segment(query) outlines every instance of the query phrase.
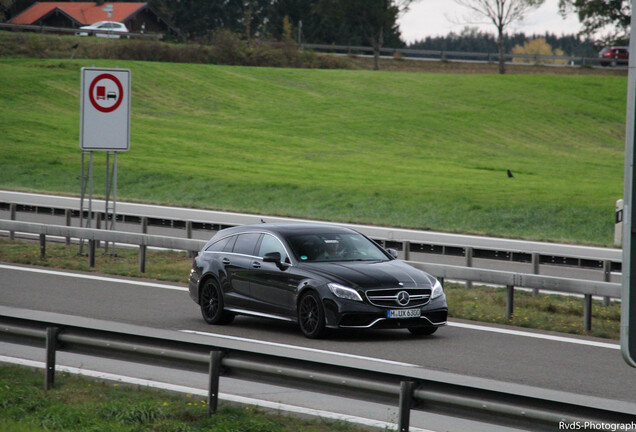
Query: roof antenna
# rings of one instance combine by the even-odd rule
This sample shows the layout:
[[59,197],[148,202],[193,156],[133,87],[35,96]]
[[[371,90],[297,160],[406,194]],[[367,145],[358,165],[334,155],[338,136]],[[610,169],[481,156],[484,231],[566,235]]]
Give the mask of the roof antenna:
[[261,218],[260,221],[262,223],[267,223],[264,221],[265,220]]

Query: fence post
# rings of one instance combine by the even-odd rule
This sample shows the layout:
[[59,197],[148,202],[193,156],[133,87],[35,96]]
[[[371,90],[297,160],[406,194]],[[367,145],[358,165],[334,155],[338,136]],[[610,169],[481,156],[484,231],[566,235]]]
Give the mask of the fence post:
[[[466,263],[466,267],[472,267],[473,265],[473,248],[468,246],[465,250]],[[466,288],[471,290],[472,286],[472,281],[466,281]]]
[[[10,218],[11,220],[15,220],[16,210],[16,203],[11,203],[11,204],[9,207],[9,211],[11,214]],[[15,240],[15,231],[9,231],[9,240]]]
[[[70,227],[71,225],[71,216],[72,212],[71,209],[65,209],[65,223],[67,227]],[[67,246],[71,244],[71,238],[72,237],[68,236],[66,238],[66,244]]]
[[511,285],[507,285],[507,292],[506,313],[506,320],[510,321],[514,313],[514,286]]
[[139,272],[141,273],[145,273],[146,269],[146,254],[147,246],[145,245],[140,245],[139,250]]
[[399,417],[398,432],[408,432],[410,425],[410,412],[412,404],[413,393],[414,389],[414,381],[401,381],[400,385],[399,404]]
[[[604,279],[605,282],[611,282],[611,261],[607,260],[606,259],[603,263]],[[604,297],[604,304],[605,306],[609,306],[611,301],[609,297]]]
[[88,244],[89,254],[88,252],[89,258],[89,267],[94,269],[95,265],[96,245],[96,244],[95,240],[89,239]]
[[[103,214],[104,213],[98,212],[95,213],[96,223],[96,229],[101,229],[101,222]],[[95,242],[95,247],[98,248],[100,247],[100,242],[101,241],[97,240]]]
[[56,356],[57,340],[57,336],[59,329],[56,327],[47,327],[46,340],[46,360],[45,383],[45,390],[48,390],[54,387],[55,371]]
[[220,351],[210,351],[209,376],[208,399],[208,417],[216,413],[218,406],[219,382],[221,371],[223,353]]
[[[139,250],[139,273],[145,273],[146,269],[146,249],[147,249],[146,245],[140,245]],[[141,227],[143,235],[148,233],[148,217],[141,217]]]
[[[186,235],[188,239],[191,239],[192,237],[192,221],[186,221]],[[190,258],[194,258],[194,252],[192,251],[188,251],[188,257]]]
[[[16,219],[16,212],[17,206],[15,203],[11,203],[10,206],[10,220],[15,221]],[[14,240],[15,238],[15,232],[10,230],[9,235],[10,240]]]
[[44,259],[45,258],[46,250],[46,235],[44,234],[40,234],[39,237],[40,258],[40,259]]
[[410,242],[408,241],[404,241],[403,244],[403,252],[405,262],[410,260]]
[[592,328],[592,294],[585,294],[584,299],[584,330],[589,332]]
[[[540,254],[538,253],[533,253],[532,256],[532,268],[533,274],[540,274]],[[537,288],[533,288],[533,296],[537,296],[539,293],[539,289]]]

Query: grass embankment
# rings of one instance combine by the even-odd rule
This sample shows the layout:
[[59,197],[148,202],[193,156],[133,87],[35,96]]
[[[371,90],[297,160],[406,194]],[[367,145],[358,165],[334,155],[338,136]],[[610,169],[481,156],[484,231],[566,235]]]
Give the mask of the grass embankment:
[[[530,293],[518,290],[515,295],[515,311],[511,321],[505,318],[506,298],[505,290],[490,287],[476,286],[468,291],[463,285],[446,282],[445,287],[451,317],[484,322],[506,324],[523,327],[575,334],[588,335],[619,340],[620,331],[620,304],[615,302],[606,307],[599,301],[594,301],[592,332],[585,332],[583,325],[583,302],[580,298],[557,295],[542,295],[534,296]],[[121,248],[117,250],[117,256],[106,254],[99,256],[94,269],[90,268],[86,257],[78,256],[78,247],[47,243],[46,259],[40,258],[38,245],[34,242],[0,239],[0,261],[85,271],[95,271],[108,274],[149,278],[177,282],[185,282],[192,261],[185,252],[148,252],[147,274],[138,273],[138,251]]]
[[254,407],[240,407],[221,404],[216,414],[208,418],[206,401],[199,396],[170,394],[162,392],[81,378],[57,373],[55,389],[43,391],[43,373],[19,367],[0,366],[0,432],[89,431],[127,432],[150,431],[160,432],[235,431],[266,432],[288,432],[305,431],[309,432],[358,431],[363,430],[346,423],[326,420],[307,420],[269,413]]
[[[123,67],[132,69],[132,117],[131,150],[119,156],[118,198],[122,200],[330,220],[551,241],[612,245],[614,206],[622,191],[626,77],[606,76],[427,74],[379,71],[282,69],[103,60],[60,61],[60,60],[0,59],[0,188],[78,195],[79,191],[80,154],[78,146],[80,68],[84,66]],[[96,193],[103,191],[102,178],[103,154],[96,154]],[[509,168],[515,178],[506,177]]]

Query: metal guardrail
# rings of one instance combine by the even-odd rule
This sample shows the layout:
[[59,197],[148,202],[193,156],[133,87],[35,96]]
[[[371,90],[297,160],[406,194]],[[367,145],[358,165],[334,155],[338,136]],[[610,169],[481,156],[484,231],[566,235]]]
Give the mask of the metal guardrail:
[[[439,50],[426,50],[403,48],[392,48],[382,47],[379,55],[388,56],[394,56],[399,55],[406,59],[424,59],[442,61],[450,61],[454,60],[484,62],[497,62],[499,58],[498,52],[474,52]],[[598,57],[567,56],[506,53],[504,57],[507,63],[513,63],[517,60],[521,60],[520,65],[526,65],[543,64],[552,66],[571,67],[597,66],[602,65]],[[357,46],[303,43],[299,46],[307,49],[318,50],[330,53],[371,55],[374,51],[373,47],[363,46]],[[627,62],[619,60],[620,65],[627,67]],[[610,60],[604,60],[608,65]]]
[[95,266],[96,247],[98,241],[135,245],[139,246],[139,269],[140,273],[145,273],[147,247],[152,247],[198,252],[207,241],[172,237],[104,230],[100,229],[41,224],[7,220],[0,220],[0,230],[8,231],[12,239],[15,232],[29,233],[39,235],[40,241],[40,256],[44,258],[46,251],[46,236],[66,237],[68,245],[71,238],[83,240],[88,240],[88,258],[90,268]]
[[[585,330],[592,330],[592,296],[602,296],[608,298],[621,298],[621,285],[615,283],[536,275],[477,268],[405,261],[411,265],[423,270],[443,280],[448,279],[459,280],[507,286],[506,318],[510,319],[514,312],[514,287],[547,290],[564,293],[582,294],[584,298],[584,312],[583,321]],[[95,246],[97,241],[136,245],[140,248],[139,271],[144,273],[146,264],[146,250],[147,246],[197,252],[205,245],[206,241],[125,232],[42,224],[7,220],[0,220],[0,230],[9,231],[10,235],[15,232],[20,232],[40,235],[40,253],[43,258],[46,250],[46,235],[89,240],[89,263],[92,268],[95,263]]]
[[229,377],[336,395],[344,395],[356,399],[399,405],[398,431],[409,431],[411,409],[488,423],[525,428],[535,431],[554,431],[562,424],[632,423],[636,405],[629,402],[615,401],[433,371],[406,365],[389,365],[371,360],[345,358],[329,353],[311,353],[288,347],[272,347],[253,341],[229,341],[225,339],[109,322],[79,317],[0,306],[0,339],[8,342],[46,348],[45,389],[54,387],[56,355],[58,351],[150,364],[160,364],[185,370],[209,373],[208,413],[213,414],[217,408],[220,377]]
[[[531,263],[534,273],[539,273],[540,264],[571,266],[604,271],[604,281],[611,281],[611,272],[621,272],[622,251],[618,249],[569,245],[445,233],[349,224],[340,224],[354,229],[390,247],[401,249],[405,260],[409,260],[411,254],[422,253],[464,257],[467,266],[472,266],[473,258],[524,263]],[[145,233],[148,225],[179,228],[185,228],[190,235],[193,229],[216,230],[231,226],[258,223],[264,218],[268,222],[293,222],[308,221],[298,219],[170,207],[120,202],[118,206],[118,222],[126,222],[141,223]],[[0,190],[0,209],[9,210],[11,220],[17,219],[16,212],[31,212],[54,215],[66,215],[66,224],[71,225],[71,217],[79,217],[79,198],[30,194],[24,195],[19,193]],[[93,209],[99,216],[104,214],[104,201],[94,200]],[[94,218],[98,225],[102,216]]]

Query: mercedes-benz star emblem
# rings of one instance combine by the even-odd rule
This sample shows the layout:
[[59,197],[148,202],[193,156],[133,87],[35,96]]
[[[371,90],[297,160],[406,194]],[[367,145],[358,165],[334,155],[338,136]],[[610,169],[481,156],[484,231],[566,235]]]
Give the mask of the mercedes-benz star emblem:
[[410,299],[409,293],[405,291],[401,291],[397,294],[397,298],[396,300],[398,304],[402,306],[406,306],[409,303]]

